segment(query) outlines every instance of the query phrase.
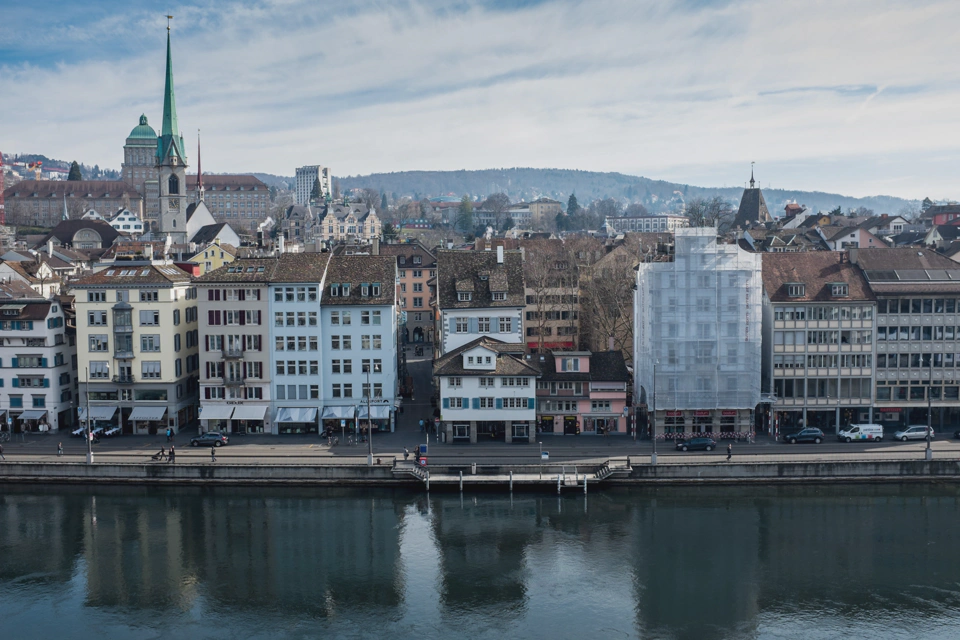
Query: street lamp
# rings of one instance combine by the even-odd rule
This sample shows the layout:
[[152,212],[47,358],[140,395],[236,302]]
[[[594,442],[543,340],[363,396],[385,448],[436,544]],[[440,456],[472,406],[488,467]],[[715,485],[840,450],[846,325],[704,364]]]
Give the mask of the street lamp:
[[932,461],[931,437],[932,427],[932,387],[927,387],[928,407],[926,438],[925,461]]
[[658,360],[654,360],[653,367],[652,401],[653,413],[653,426],[651,432],[652,444],[651,465],[657,465],[657,453],[656,446],[657,442],[656,433],[656,373],[659,362]]
[[372,466],[373,464],[372,438],[371,403],[372,387],[370,383],[370,370],[371,364],[367,369],[367,414],[368,412],[367,421],[368,430],[367,434],[368,442],[368,466]]
[[85,414],[86,432],[85,437],[87,445],[87,453],[86,460],[87,464],[91,464],[94,462],[94,458],[92,450],[91,421],[90,407],[89,402],[89,367],[85,367],[85,373],[86,379],[85,390],[86,410]]

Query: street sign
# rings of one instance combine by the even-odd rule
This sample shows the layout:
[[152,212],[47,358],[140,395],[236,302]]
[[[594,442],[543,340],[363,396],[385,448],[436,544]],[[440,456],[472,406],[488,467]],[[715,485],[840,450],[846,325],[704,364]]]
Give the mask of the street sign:
[[419,464],[423,467],[427,467],[427,458],[426,456],[422,456],[419,460]]
[[549,453],[548,451],[544,451],[542,452],[541,453],[541,461],[545,461],[549,460]]
[[419,457],[426,457],[428,453],[428,445],[426,444],[419,444]]
[[435,418],[434,421],[435,427],[439,428],[440,426],[440,422],[441,422],[439,418]]
[[346,425],[346,421],[345,419],[341,419],[340,421],[342,429],[343,427],[344,429]]

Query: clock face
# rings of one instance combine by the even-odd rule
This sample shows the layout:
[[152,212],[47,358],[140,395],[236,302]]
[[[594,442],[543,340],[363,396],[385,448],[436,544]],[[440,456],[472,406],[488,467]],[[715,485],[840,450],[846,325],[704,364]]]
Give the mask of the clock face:
[[179,199],[175,198],[171,198],[169,201],[169,205],[171,209],[179,209]]

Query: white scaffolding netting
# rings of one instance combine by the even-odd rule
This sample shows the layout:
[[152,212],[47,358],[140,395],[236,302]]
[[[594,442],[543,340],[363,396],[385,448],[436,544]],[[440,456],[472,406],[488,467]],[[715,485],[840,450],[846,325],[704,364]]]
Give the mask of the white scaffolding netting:
[[[714,228],[676,229],[673,261],[641,262],[638,268],[635,302],[635,392],[638,400],[657,410],[752,409],[760,402],[762,280],[761,255],[744,251],[735,244],[718,244]],[[656,363],[656,398],[651,397]]]

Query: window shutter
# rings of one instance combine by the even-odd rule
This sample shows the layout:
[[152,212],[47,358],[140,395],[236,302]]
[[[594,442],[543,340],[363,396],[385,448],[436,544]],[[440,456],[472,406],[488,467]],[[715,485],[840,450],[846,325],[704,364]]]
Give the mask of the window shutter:
[[262,351],[262,340],[261,336],[257,335],[255,340],[256,344],[256,350],[258,351]]
[[47,358],[41,358],[41,359],[40,363],[41,367],[45,368],[48,366],[47,361],[48,363]]
[[247,337],[248,336],[244,335],[241,338],[241,347],[244,352],[247,348]]
[[456,330],[456,321],[454,317],[450,317],[449,322],[449,332],[450,334],[454,334]]
[[246,315],[244,311],[238,311],[239,317],[239,324],[241,325],[245,325],[245,317]]
[[14,357],[13,359],[12,357],[12,366],[13,368],[17,368],[18,366],[18,358]]
[[211,395],[211,389],[210,387],[206,387],[205,390],[205,399],[210,399]]
[[470,333],[478,333],[478,318],[468,318],[468,329]]
[[19,386],[19,379],[15,377],[12,381],[12,385],[14,388],[18,388]]
[[209,310],[208,313],[208,325],[214,325],[215,323],[215,311],[213,310]]
[[222,291],[222,298],[225,302],[227,299],[227,290],[225,289],[223,290]]
[[514,318],[510,318],[510,323],[509,325],[510,329],[510,333],[512,333],[516,331],[516,325],[515,323],[516,319]]
[[206,362],[205,364],[206,368],[206,377],[208,380],[211,376],[210,375],[210,362]]
[[221,312],[222,311],[219,310],[215,311],[215,324],[220,326],[221,322]]
[[503,402],[502,398],[496,398],[496,409],[502,409],[503,407]]
[[43,387],[45,388],[49,388],[50,384],[50,380],[48,378],[44,378],[43,381]]
[[259,300],[261,299],[261,293],[260,289],[257,289],[256,292],[256,299]]
[[478,398],[473,398],[472,401],[472,408],[475,409],[479,409],[480,399]]
[[245,301],[245,290],[243,289],[239,289],[239,296],[238,296],[240,301]]
[[256,324],[259,325],[261,325],[262,321],[261,312],[260,310],[257,310],[257,320]]
[[443,398],[442,401],[442,407],[445,409],[449,409],[449,398]]
[[[209,289],[211,290],[208,290],[208,301],[213,301],[214,297],[213,293],[213,289]],[[209,399],[209,392],[207,396]]]
[[210,351],[209,340],[210,336],[209,335],[205,335],[205,351],[209,352]]
[[532,398],[528,398],[528,409],[532,409],[531,410],[536,408],[536,402],[535,398],[530,397]]
[[247,362],[244,361],[242,364],[242,377],[245,378],[247,377]]

